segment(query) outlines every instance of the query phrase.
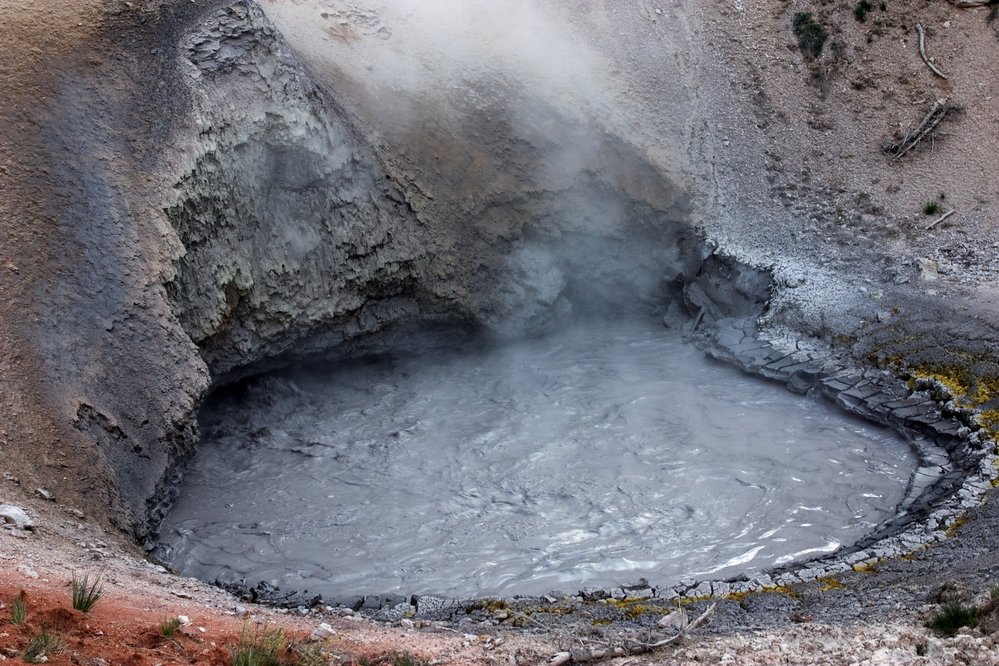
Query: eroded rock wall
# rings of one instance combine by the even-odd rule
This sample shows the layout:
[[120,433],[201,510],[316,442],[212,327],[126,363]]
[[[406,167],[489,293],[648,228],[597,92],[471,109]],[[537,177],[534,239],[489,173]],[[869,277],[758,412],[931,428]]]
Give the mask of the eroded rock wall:
[[519,96],[500,80],[457,118],[432,116],[430,100],[416,108],[403,133],[412,141],[401,146],[371,145],[377,138],[340,107],[340,91],[326,79],[314,77],[254,3],[237,2],[212,14],[183,40],[181,55],[194,95],[197,138],[165,211],[184,248],[167,287],[176,314],[218,381],[271,364],[359,344],[396,324],[462,322],[505,336],[533,331],[559,318],[599,308],[665,306],[699,268],[699,236],[686,226],[687,199],[628,143],[544,103]]
[[372,153],[315,87],[256,6],[238,2],[213,15],[183,42],[182,58],[196,92],[196,112],[199,128],[192,168],[175,182],[177,196],[165,210],[184,247],[175,276],[167,285],[176,315],[217,377],[293,351],[297,356],[320,351],[396,320],[417,316],[422,310],[418,273],[426,258],[423,228],[391,181],[386,179]]

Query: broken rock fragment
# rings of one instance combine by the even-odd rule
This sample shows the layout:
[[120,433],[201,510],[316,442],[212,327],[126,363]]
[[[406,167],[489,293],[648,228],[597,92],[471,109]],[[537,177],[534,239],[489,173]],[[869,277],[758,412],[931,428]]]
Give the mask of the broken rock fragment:
[[10,529],[33,530],[35,526],[33,521],[23,509],[14,505],[4,504],[0,504],[0,526]]

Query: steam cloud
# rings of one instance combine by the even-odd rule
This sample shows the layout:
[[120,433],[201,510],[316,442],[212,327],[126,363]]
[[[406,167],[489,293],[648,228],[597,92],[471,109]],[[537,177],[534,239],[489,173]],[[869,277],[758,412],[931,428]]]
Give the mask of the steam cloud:
[[479,234],[464,251],[468,255],[506,256],[503,266],[490,265],[490,277],[475,285],[483,324],[507,337],[526,333],[579,312],[597,313],[603,303],[618,311],[625,301],[645,306],[684,270],[676,246],[687,238],[679,229],[683,211],[675,210],[671,186],[639,152],[618,137],[613,125],[620,122],[607,73],[615,70],[585,34],[574,27],[574,18],[584,20],[589,8],[530,0],[379,0],[350,3],[309,0],[294,4],[271,0],[263,8],[297,50],[308,58],[318,76],[328,76],[380,140],[402,153],[436,159],[437,175],[423,169],[417,176],[439,196],[474,203],[463,207],[483,212],[462,223]]

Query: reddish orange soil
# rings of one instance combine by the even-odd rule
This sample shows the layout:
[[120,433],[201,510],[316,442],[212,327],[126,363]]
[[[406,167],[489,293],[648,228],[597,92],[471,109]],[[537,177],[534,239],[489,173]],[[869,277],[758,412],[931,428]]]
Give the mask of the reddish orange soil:
[[[306,616],[251,606],[243,618],[229,610],[235,600],[218,590],[184,579],[134,570],[124,579],[118,562],[109,562],[102,596],[88,614],[72,609],[70,582],[44,570],[39,578],[0,567],[0,660],[21,662],[26,647],[44,629],[65,643],[59,652],[47,654],[47,664],[97,666],[165,666],[171,664],[231,665],[233,649],[239,645],[243,635],[264,635],[280,630],[287,646],[280,663],[292,666],[322,664],[388,666],[400,663],[466,665],[478,664],[543,663],[555,648],[536,637],[511,633],[478,636],[432,626],[417,629],[388,626],[360,618],[310,614]],[[19,625],[12,622],[11,605],[20,596],[26,603],[26,621]],[[311,632],[321,623],[331,624],[336,634],[319,642],[310,641]],[[162,624],[183,615],[190,621],[166,637]],[[170,586],[151,584],[147,577]]]
[[[48,664],[84,664],[98,666],[102,660],[109,665],[146,666],[177,664],[198,664],[219,665],[232,663],[232,650],[244,632],[262,634],[280,627],[290,646],[311,646],[322,651],[327,664],[391,663],[397,652],[384,645],[358,645],[349,638],[337,636],[318,644],[308,642],[311,629],[320,620],[285,617],[278,620],[243,620],[192,604],[170,603],[152,596],[147,598],[123,597],[110,590],[88,613],[72,610],[70,585],[60,581],[24,581],[12,574],[0,574],[0,660],[19,659],[33,638],[45,629],[65,644],[59,652],[46,655]],[[18,596],[25,601],[28,616],[22,625],[13,624],[10,611],[11,604]],[[191,620],[167,637],[161,628],[163,622],[185,615]],[[295,663],[293,652],[287,652],[288,663]],[[414,659],[423,659],[422,655],[412,651]]]
[[[88,614],[72,609],[70,586],[60,582],[22,584],[4,575],[0,580],[0,597],[4,605],[0,629],[0,653],[9,658],[21,655],[32,639],[44,628],[65,641],[65,647],[60,653],[47,655],[49,664],[100,664],[93,659],[102,659],[109,664],[145,665],[162,664],[230,664],[232,646],[238,642],[243,625],[239,620],[152,600],[143,605],[140,600],[116,597],[113,592],[98,601]],[[24,624],[14,625],[10,615],[10,604],[19,595],[26,601],[27,618]],[[178,629],[168,638],[159,627],[165,621],[187,613],[191,623]],[[305,640],[308,634],[304,629],[290,632],[289,638]]]

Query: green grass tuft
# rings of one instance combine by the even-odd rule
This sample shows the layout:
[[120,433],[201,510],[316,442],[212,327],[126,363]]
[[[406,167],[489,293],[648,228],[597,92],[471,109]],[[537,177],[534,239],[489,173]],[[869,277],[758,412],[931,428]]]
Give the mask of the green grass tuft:
[[940,203],[935,200],[924,203],[922,210],[925,215],[933,215],[939,212],[941,208]]
[[22,659],[27,663],[43,663],[48,660],[48,656],[58,653],[65,649],[65,642],[58,636],[52,633],[44,626],[39,633],[34,636],[22,655]]
[[90,611],[103,595],[103,588],[100,574],[98,574],[91,582],[89,574],[85,574],[82,579],[78,579],[74,576],[71,584],[72,592],[72,607],[85,613]]
[[296,666],[325,666],[330,662],[324,653],[322,646],[317,644],[307,645],[296,643],[289,648],[293,655],[292,663]]
[[281,629],[269,630],[266,627],[259,631],[256,627],[247,624],[243,627],[238,644],[232,649],[232,666],[281,666],[281,657],[287,647],[287,642]]
[[859,22],[866,22],[867,14],[872,10],[872,6],[869,0],[860,0],[855,6],[853,11],[855,19]]
[[27,615],[25,601],[21,597],[17,597],[12,601],[10,609],[10,617],[13,624],[20,625],[25,623]]
[[962,627],[974,627],[978,625],[980,618],[980,610],[972,606],[966,606],[960,603],[952,603],[946,605],[933,616],[926,626],[944,635],[952,636]]
[[828,33],[824,27],[814,19],[811,12],[796,12],[792,23],[793,31],[798,39],[798,45],[806,59],[812,60],[816,59],[821,55]]
[[175,617],[176,618],[170,618],[161,622],[159,626],[160,632],[164,637],[172,637],[180,627],[181,623],[179,619]]

